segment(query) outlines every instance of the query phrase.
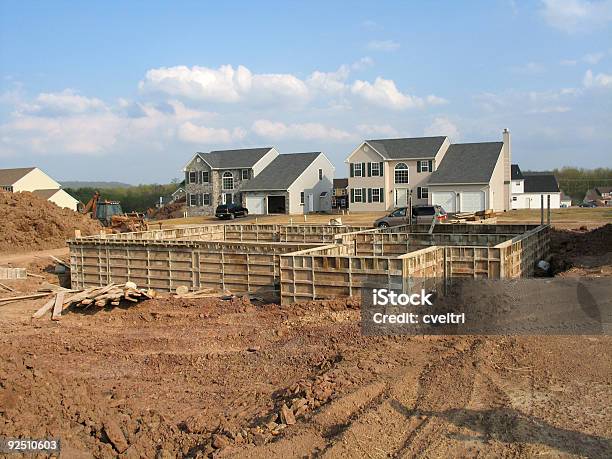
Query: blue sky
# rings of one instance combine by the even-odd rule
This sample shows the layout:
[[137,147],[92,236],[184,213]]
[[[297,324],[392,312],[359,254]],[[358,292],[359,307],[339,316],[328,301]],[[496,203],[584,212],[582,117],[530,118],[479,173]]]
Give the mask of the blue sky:
[[506,126],[512,132],[513,160],[524,169],[541,170],[568,165],[586,167],[612,167],[612,0],[365,2],[114,2],[33,2],[0,0],[0,167],[39,166],[61,180],[119,180],[134,183],[165,182],[181,175],[181,168],[195,151],[273,145],[282,152],[325,151],[337,167],[336,176],[346,175],[343,159],[365,138],[447,135],[455,142],[497,141]]

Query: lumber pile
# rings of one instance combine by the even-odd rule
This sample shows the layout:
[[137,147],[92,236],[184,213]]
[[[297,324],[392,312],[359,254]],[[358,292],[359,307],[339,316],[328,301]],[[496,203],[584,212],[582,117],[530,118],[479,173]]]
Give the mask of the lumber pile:
[[491,219],[495,217],[495,212],[491,209],[481,211],[473,212],[461,212],[453,214],[453,217],[447,222],[452,223],[478,222],[485,220]]
[[249,293],[240,294],[236,294],[226,289],[222,290],[211,288],[205,288],[190,292],[186,286],[181,286],[176,289],[175,294],[175,298],[190,299],[215,298],[223,300],[230,300],[239,297],[245,298],[246,296],[251,301],[257,301],[264,302],[263,298]]
[[118,306],[123,302],[137,303],[144,300],[156,297],[156,291],[149,289],[138,289],[136,285],[132,282],[128,282],[124,284],[110,284],[106,286],[98,287],[92,287],[82,291],[77,291],[65,289],[54,291],[55,295],[31,317],[36,318],[40,318],[53,309],[52,320],[60,320],[62,309],[72,306],[79,308],[87,308],[91,306],[95,306],[100,308],[108,306]]

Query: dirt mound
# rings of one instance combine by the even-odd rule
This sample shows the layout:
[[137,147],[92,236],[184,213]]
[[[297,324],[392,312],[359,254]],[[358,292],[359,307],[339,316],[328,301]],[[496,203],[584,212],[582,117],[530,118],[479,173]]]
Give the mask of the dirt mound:
[[0,253],[12,253],[45,249],[58,248],[65,246],[66,239],[74,236],[74,230],[79,229],[84,236],[98,233],[101,227],[97,221],[68,209],[62,208],[29,192],[11,193],[0,191],[0,219],[2,226],[0,233]]
[[554,272],[558,273],[566,271],[573,267],[588,266],[593,265],[592,258],[597,260],[596,265],[607,264],[610,257],[606,255],[612,253],[612,224],[607,224],[589,231],[586,227],[581,227],[577,229],[565,230],[553,229],[551,235],[551,252]]
[[162,220],[182,217],[186,206],[185,197],[174,202],[167,204],[160,208],[155,210],[150,216],[151,219],[156,220]]

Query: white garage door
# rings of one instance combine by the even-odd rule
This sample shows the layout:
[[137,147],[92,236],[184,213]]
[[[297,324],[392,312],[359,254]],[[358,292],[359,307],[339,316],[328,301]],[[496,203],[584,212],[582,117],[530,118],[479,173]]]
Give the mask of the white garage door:
[[476,192],[465,192],[461,193],[461,212],[474,212],[478,211],[485,210],[485,204],[484,193],[480,191]]
[[246,196],[246,206],[250,214],[265,214],[265,197],[253,196]]
[[454,192],[447,192],[439,191],[432,193],[432,204],[441,206],[446,212],[456,212],[455,205],[456,200]]

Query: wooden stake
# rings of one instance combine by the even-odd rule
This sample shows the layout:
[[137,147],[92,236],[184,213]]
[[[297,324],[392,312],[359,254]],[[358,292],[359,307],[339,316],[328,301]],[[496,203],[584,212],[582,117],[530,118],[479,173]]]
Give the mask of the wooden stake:
[[41,317],[46,313],[50,311],[53,307],[55,302],[55,299],[51,299],[43,306],[39,309],[33,314],[32,318],[36,318],[36,319]]
[[64,298],[65,292],[60,292],[56,295],[55,299],[52,317],[52,320],[59,320],[61,316],[64,300]]
[[12,288],[2,283],[0,283],[0,287],[1,287],[9,291],[13,292],[16,291]]

